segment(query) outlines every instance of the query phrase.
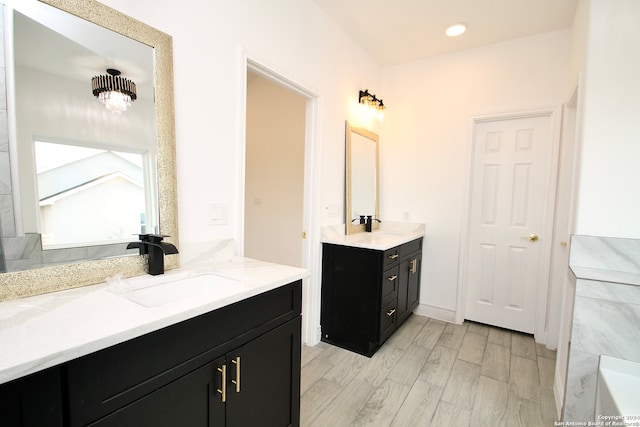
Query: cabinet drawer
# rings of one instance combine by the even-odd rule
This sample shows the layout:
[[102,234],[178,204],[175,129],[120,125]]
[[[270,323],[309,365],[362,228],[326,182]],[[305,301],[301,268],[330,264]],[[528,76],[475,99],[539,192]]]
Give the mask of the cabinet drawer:
[[301,280],[293,283],[131,340],[69,362],[67,366],[71,426],[83,425],[115,410],[182,376],[232,348],[242,344],[300,315],[301,305]]
[[383,271],[394,265],[397,264],[400,258],[400,246],[384,251],[383,258]]
[[396,319],[396,301],[392,301],[386,305],[382,307],[380,317],[380,345],[395,331]]
[[392,300],[395,300],[397,297],[398,279],[399,273],[399,266],[394,267],[394,268],[384,271],[381,281],[381,291],[382,303],[383,305]]
[[406,257],[414,253],[422,250],[422,243],[424,239],[421,238],[408,242],[400,246],[400,258],[404,259]]

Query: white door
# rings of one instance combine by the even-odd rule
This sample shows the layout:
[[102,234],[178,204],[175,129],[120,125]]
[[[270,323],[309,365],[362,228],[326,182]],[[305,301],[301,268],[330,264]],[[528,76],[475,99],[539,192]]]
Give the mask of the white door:
[[551,168],[552,144],[551,121],[550,116],[542,116],[481,122],[475,124],[473,174],[471,199],[465,318],[471,320],[533,334],[535,326],[538,288],[541,277],[539,269],[542,245],[539,240],[551,237],[540,235],[543,225]]

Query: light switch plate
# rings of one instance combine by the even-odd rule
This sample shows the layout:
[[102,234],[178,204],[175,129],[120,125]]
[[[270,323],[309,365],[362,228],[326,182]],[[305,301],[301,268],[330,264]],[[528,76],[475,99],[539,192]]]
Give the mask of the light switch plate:
[[209,202],[208,216],[209,220],[209,225],[226,225],[228,221],[228,207],[227,203],[221,202]]

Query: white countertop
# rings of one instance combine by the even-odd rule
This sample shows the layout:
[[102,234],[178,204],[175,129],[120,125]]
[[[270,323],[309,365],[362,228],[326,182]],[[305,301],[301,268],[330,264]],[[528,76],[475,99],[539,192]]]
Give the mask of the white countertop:
[[[204,264],[193,267],[176,269],[159,276],[140,276],[109,284],[105,283],[14,300],[0,302],[0,384],[59,364],[231,304],[309,276],[307,270],[243,258],[235,258],[222,263]],[[211,273],[233,279],[229,286],[235,287],[233,291],[226,289],[223,295],[216,291],[202,292],[156,307],[145,307],[129,300],[118,294],[124,288],[131,290],[146,287],[155,283],[179,279],[203,273]]]
[[387,250],[418,238],[425,236],[425,229],[424,224],[395,222],[381,222],[378,230],[345,235],[345,225],[326,226],[322,228],[321,242],[347,246],[378,250]]
[[617,238],[593,236],[575,235],[571,241],[570,267],[577,279],[582,279],[634,285],[640,285],[640,239]]

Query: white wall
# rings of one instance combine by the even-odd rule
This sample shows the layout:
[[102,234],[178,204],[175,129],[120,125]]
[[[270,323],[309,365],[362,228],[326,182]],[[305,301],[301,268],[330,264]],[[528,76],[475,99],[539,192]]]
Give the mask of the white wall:
[[[344,177],[344,120],[351,119],[359,89],[380,87],[381,70],[374,60],[341,29],[311,0],[187,0],[180,2],[159,2],[155,0],[100,0],[105,4],[163,31],[173,37],[179,239],[181,263],[187,263],[223,239],[238,239],[242,221],[244,142],[245,56],[290,80],[316,96],[317,113],[311,135],[317,148],[316,193],[312,202],[320,208],[313,213],[319,226],[343,223]],[[319,337],[320,256],[319,231],[317,227],[309,230],[311,237],[310,259],[311,277],[304,295],[305,327],[303,333],[307,342],[314,343]],[[229,207],[228,225],[208,226],[208,206],[210,202],[227,202]]]
[[302,255],[303,203],[305,139],[306,98],[262,77],[256,77],[247,84],[247,116],[246,151],[244,256],[299,267],[303,266]]
[[[242,195],[240,167],[242,159],[242,139],[245,75],[242,63],[243,48],[256,60],[293,80],[319,96],[319,123],[315,134],[321,155],[320,203],[323,207],[330,204],[343,205],[344,169],[344,120],[348,119],[359,89],[379,86],[380,68],[364,50],[356,44],[311,0],[234,0],[189,0],[178,3],[149,0],[101,0],[106,4],[173,36],[176,121],[178,195],[181,260],[188,260],[216,239],[235,237],[242,220],[239,210]],[[207,206],[210,201],[228,201],[230,221],[227,226],[208,226]],[[339,217],[331,217],[327,209],[320,209],[321,224],[332,224],[342,221],[342,211]]]
[[640,28],[637,21],[640,16],[640,3],[636,0],[590,0],[589,5],[587,39],[584,78],[584,112],[582,132],[581,165],[576,231],[579,234],[640,238],[640,199],[636,190],[640,181],[640,168],[637,163],[640,158],[640,86],[637,81],[640,74]]
[[408,216],[409,221],[426,223],[426,237],[424,246],[421,303],[451,320],[456,308],[460,238],[462,231],[467,186],[472,117],[482,115],[555,107],[564,102],[567,95],[571,32],[564,30],[386,68],[383,72],[383,87],[380,91],[388,108],[382,128],[380,150],[381,220],[399,220]]

